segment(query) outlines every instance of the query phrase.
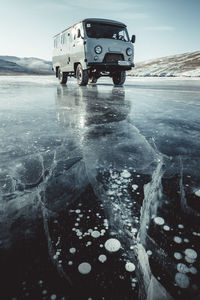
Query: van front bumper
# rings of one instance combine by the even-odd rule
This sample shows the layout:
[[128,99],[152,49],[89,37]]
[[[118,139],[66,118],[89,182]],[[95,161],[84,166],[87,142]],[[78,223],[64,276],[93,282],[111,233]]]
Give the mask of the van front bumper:
[[124,61],[120,61],[120,62],[88,62],[87,65],[89,67],[94,68],[101,71],[102,70],[117,70],[115,69],[122,70],[131,70],[132,67],[134,67],[134,65],[133,63],[129,63]]

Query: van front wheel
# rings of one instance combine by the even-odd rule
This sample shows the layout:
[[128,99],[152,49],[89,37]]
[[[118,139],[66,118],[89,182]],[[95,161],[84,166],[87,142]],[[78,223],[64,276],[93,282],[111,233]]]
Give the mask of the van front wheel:
[[68,77],[67,72],[62,72],[59,67],[58,72],[58,79],[61,85],[62,84],[66,84]]
[[77,67],[76,72],[76,76],[78,85],[83,86],[87,85],[88,83],[88,72],[87,70],[83,70],[82,66],[81,65],[80,63]]
[[114,74],[112,78],[113,80],[113,82],[115,86],[119,86],[123,85],[126,79],[126,73],[123,69],[123,71],[119,71]]

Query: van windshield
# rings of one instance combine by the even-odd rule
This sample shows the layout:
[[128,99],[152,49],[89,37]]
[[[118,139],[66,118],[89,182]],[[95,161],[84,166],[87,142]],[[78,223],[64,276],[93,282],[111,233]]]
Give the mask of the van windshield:
[[120,26],[107,24],[90,22],[87,22],[86,25],[86,32],[88,37],[91,38],[103,38],[120,40],[128,42],[129,40],[128,34],[126,30],[126,28]]

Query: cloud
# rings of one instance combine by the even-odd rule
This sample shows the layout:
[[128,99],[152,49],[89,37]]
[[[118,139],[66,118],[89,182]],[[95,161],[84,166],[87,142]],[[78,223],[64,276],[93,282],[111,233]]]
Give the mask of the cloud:
[[146,30],[153,31],[173,31],[175,28],[171,26],[152,26],[150,27],[145,27]]

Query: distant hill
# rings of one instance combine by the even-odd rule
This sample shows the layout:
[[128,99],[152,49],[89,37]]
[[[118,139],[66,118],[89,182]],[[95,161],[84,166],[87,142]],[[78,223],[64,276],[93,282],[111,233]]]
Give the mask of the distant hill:
[[26,71],[24,68],[17,64],[13,62],[4,60],[2,59],[0,59],[0,73],[6,73],[4,72],[10,73],[8,72],[22,73],[26,73],[27,69]]
[[187,53],[171,56],[150,60],[144,62],[136,63],[134,68],[126,74],[134,76],[165,77],[174,77],[172,76],[179,77],[177,76],[186,77],[200,77],[200,51],[195,51],[197,52]]
[[52,67],[52,62],[41,59],[31,57],[29,58],[21,58],[13,56],[0,56],[0,75],[30,74],[48,75],[53,74]]
[[[130,71],[127,72],[127,75],[134,76],[157,77],[200,77],[200,51],[196,51],[196,52],[180,54],[156,59],[150,60],[144,62],[136,63],[134,68]],[[13,56],[0,56],[0,75],[16,75],[24,74],[47,75],[55,74],[52,70],[52,62],[41,59],[32,57],[25,58],[21,58]]]

